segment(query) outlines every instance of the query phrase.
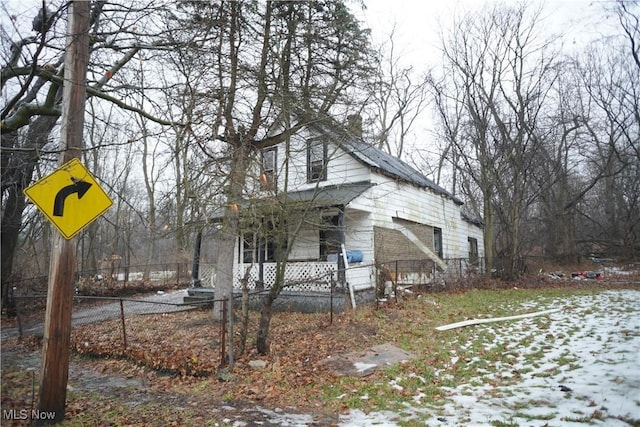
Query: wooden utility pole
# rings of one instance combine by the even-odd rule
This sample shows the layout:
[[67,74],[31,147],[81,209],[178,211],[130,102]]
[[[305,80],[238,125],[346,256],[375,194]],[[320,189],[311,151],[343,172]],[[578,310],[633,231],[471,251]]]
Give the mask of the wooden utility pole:
[[[52,244],[42,356],[42,362],[39,395],[39,409],[40,413],[39,422],[58,422],[64,420],[69,363],[72,303],[73,299],[76,250],[75,239],[66,240],[58,233],[54,233]],[[65,53],[62,119],[60,140],[62,152],[59,160],[61,165],[74,158],[79,158],[83,147],[83,133],[86,90],[86,76],[89,51],[89,27],[90,1],[75,0],[71,2],[68,9],[68,33]]]

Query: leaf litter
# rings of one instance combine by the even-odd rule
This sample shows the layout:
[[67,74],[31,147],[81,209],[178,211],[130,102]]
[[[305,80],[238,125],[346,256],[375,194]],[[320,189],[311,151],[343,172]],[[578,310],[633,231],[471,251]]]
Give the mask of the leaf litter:
[[[217,370],[215,342],[216,330],[190,313],[171,314],[177,323],[192,322],[189,333],[179,329],[175,334],[160,327],[146,342],[155,344],[155,350],[134,353],[138,360],[126,356],[109,333],[118,334],[109,322],[82,329],[91,330],[105,342],[97,347],[107,359],[75,355],[72,364],[67,414],[70,421],[86,422],[87,414],[92,412],[95,419],[126,425],[167,425],[225,425],[340,426],[461,425],[489,425],[499,423],[531,424],[532,420],[543,420],[550,425],[582,425],[586,422],[610,425],[637,425],[640,396],[640,378],[638,373],[640,292],[633,290],[611,290],[605,292],[559,298],[554,301],[531,302],[508,308],[515,312],[561,306],[565,308],[542,324],[540,319],[527,319],[509,323],[471,326],[473,333],[447,335],[452,341],[444,345],[454,355],[427,380],[407,369],[386,383],[387,387],[404,399],[402,408],[381,409],[375,406],[375,396],[363,390],[384,378],[384,374],[376,374],[355,384],[353,389],[332,398],[325,393],[341,379],[319,362],[328,357],[363,349],[400,337],[385,325],[391,319],[399,324],[406,318],[415,323],[411,336],[418,342],[433,333],[438,303],[429,304],[430,312],[419,314],[400,305],[380,310],[362,308],[358,312],[336,315],[331,325],[327,315],[278,314],[274,316],[272,350],[264,369],[252,369],[247,362],[260,358],[252,351],[238,359],[229,381],[220,382],[207,373]],[[12,391],[5,362],[7,358],[30,359],[3,343],[3,373],[2,404],[28,404],[31,383]],[[498,346],[506,352],[504,359],[474,371],[472,379],[459,378],[458,369],[479,363],[483,357],[464,358],[463,354],[476,346],[481,340],[485,353]],[[426,390],[406,388],[400,384],[419,378],[421,384],[432,382],[439,390],[438,395],[430,401]],[[198,374],[163,367],[184,366],[185,356]],[[435,360],[435,347],[422,354],[426,365]],[[80,334],[74,336],[83,349],[87,336]],[[346,402],[349,397],[358,398],[362,407]],[[455,314],[444,313],[451,321],[457,320]],[[146,316],[145,321],[153,324],[154,316]],[[191,332],[199,333],[200,339],[194,341]],[[204,340],[200,326],[208,329]],[[405,343],[397,342],[398,347],[408,347]]]

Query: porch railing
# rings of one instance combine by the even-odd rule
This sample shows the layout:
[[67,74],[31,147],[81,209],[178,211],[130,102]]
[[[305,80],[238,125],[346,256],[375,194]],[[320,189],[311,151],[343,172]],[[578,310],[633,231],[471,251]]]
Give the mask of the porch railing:
[[[443,274],[438,272],[432,260],[397,260],[381,263],[377,266],[363,263],[353,264],[346,271],[347,280],[355,291],[373,288],[376,284],[380,273],[379,269],[383,267],[387,269],[391,279],[398,285],[426,285],[432,283],[436,276],[446,279],[458,278],[483,272],[482,260],[477,263],[471,262],[467,259],[446,259],[448,270]],[[286,263],[284,278],[285,285],[287,290],[312,292],[330,292],[332,279],[337,281],[337,266],[335,262],[323,262],[317,261],[293,262]],[[233,285],[235,289],[241,289],[240,281],[249,267],[248,288],[253,291],[261,285],[267,289],[274,283],[276,274],[276,263],[264,263],[262,282],[260,281],[258,264],[240,264],[236,266]],[[202,286],[209,287],[215,287],[216,264],[201,264],[200,269],[200,277]]]
[[[288,262],[285,267],[284,278],[284,282],[287,290],[313,292],[330,292],[331,288],[331,280],[336,278],[337,267],[335,263],[329,262]],[[259,274],[259,264],[238,264],[233,284],[234,288],[241,289],[240,279],[246,274],[247,268],[249,268],[249,276],[248,285],[249,289],[255,289],[261,284]],[[275,281],[276,275],[276,263],[264,263],[262,284],[265,288],[269,288]]]

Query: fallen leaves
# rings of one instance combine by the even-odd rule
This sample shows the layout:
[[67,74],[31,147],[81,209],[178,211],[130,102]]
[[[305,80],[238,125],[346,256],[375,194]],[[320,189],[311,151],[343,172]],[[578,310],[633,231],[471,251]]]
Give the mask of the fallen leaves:
[[[70,417],[85,417],[89,414],[97,414],[95,420],[84,420],[84,425],[99,425],[100,416],[110,416],[111,425],[155,425],[159,419],[162,425],[203,425],[212,417],[210,409],[225,402],[259,402],[259,406],[309,408],[313,413],[324,407],[333,413],[356,404],[371,408],[388,393],[375,386],[384,376],[375,374],[366,379],[340,378],[320,362],[331,356],[362,350],[383,342],[400,342],[402,348],[415,351],[422,357],[415,374],[424,376],[430,366],[448,365],[452,375],[465,374],[464,364],[451,362],[454,345],[447,342],[454,336],[433,335],[432,328],[454,313],[467,316],[485,305],[472,306],[466,311],[465,305],[472,297],[454,297],[435,294],[429,297],[441,302],[438,314],[418,299],[380,308],[363,306],[354,311],[334,315],[332,324],[327,314],[276,313],[272,320],[271,337],[271,352],[267,357],[258,355],[249,342],[246,353],[234,356],[235,366],[218,379],[221,357],[221,325],[212,320],[210,310],[196,310],[159,315],[131,315],[126,317],[124,334],[120,319],[75,327],[72,333],[72,345],[75,353],[84,356],[79,360],[83,368],[100,374],[102,378],[117,378],[141,381],[144,385],[134,389],[135,393],[121,390],[121,396],[113,394],[105,387],[108,398],[88,394],[81,384],[75,384],[69,404]],[[11,375],[3,369],[3,408],[6,402],[30,402],[30,377]],[[432,400],[444,399],[439,378],[428,378],[426,384],[403,382],[389,392],[404,399],[419,391]],[[249,338],[255,337],[259,314],[251,312]],[[189,409],[190,419],[168,412],[177,407]],[[268,362],[264,368],[254,369],[248,362],[259,359]],[[336,396],[343,395],[342,399],[328,399],[332,386]],[[24,383],[21,387],[4,387],[17,382]],[[365,404],[359,400],[362,394],[369,398]],[[516,380],[521,375],[514,371],[513,376]],[[39,343],[26,340],[32,347]],[[411,369],[405,366],[397,369],[404,371]],[[3,353],[8,343],[3,342]]]
[[[267,402],[280,406],[288,405],[321,407],[321,388],[335,379],[335,375],[318,363],[331,355],[365,347],[377,332],[376,326],[371,324],[377,317],[373,314],[362,314],[368,310],[364,308],[358,314],[352,313],[334,314],[334,324],[329,323],[328,314],[279,313],[273,317],[271,332],[271,351],[265,368],[257,370],[248,365],[250,361],[261,358],[252,348],[243,355],[234,355],[235,367],[224,376],[225,381],[214,381],[210,387],[211,395],[226,395],[238,399]],[[127,316],[123,333],[120,319],[74,328],[71,339],[73,350],[82,355],[103,357],[109,360],[119,360],[159,373],[153,382],[171,389],[187,386],[202,377],[213,378],[220,369],[222,357],[220,324],[212,320],[210,310],[193,310],[166,314]],[[249,336],[256,336],[258,313],[252,313]],[[140,371],[124,375],[140,375]],[[175,382],[176,375],[181,381]]]

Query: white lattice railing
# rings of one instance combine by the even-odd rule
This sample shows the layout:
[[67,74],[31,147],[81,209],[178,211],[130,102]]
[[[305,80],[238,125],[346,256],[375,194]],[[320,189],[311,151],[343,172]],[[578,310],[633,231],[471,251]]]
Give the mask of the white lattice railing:
[[[332,275],[337,282],[337,266],[335,262],[289,262],[286,266],[284,281],[287,290],[318,292],[330,292]],[[397,285],[412,285],[429,284],[433,282],[435,275],[433,264],[427,260],[410,260],[385,263]],[[376,282],[378,272],[373,264],[358,263],[350,266],[346,271],[347,280],[352,288],[356,291],[372,288]],[[250,267],[248,285],[250,289],[255,289],[259,278],[259,268],[257,264],[240,264],[235,266],[234,281],[233,285],[236,290],[241,288],[240,279],[245,275],[246,269]],[[478,270],[482,271],[482,265],[478,267],[473,266],[465,259],[446,260],[448,265],[447,276],[460,277]],[[216,264],[200,264],[199,277],[203,287],[215,287],[216,279]],[[264,287],[268,289],[275,282],[276,268],[276,263],[264,263],[264,271],[263,275]]]
[[[288,262],[285,267],[284,280],[287,290],[325,292],[329,292],[331,284],[331,276],[336,274],[336,264],[328,262]],[[248,287],[255,290],[256,284],[259,280],[259,266],[256,264],[239,264],[236,268],[236,273],[234,276],[234,288],[241,288],[240,279],[246,274],[247,268],[250,268],[249,274]],[[276,263],[263,263],[263,277],[264,287],[268,288],[275,282],[276,274]]]
[[215,283],[216,275],[216,264],[200,264],[199,269],[199,277],[202,287],[214,287]]
[[[330,292],[332,275],[337,281],[337,266],[335,262],[289,262],[286,266],[284,279],[287,290],[317,292]],[[372,266],[357,265],[347,269],[347,280],[353,285],[355,290],[365,289],[371,287]],[[248,284],[249,289],[255,289],[259,278],[259,268],[257,264],[238,264],[236,268],[233,285],[236,290],[241,288],[240,279],[245,275],[247,268],[250,268]],[[199,277],[203,287],[215,287],[216,275],[216,264],[200,264]],[[274,283],[276,274],[276,263],[265,263],[263,273],[264,287],[268,288]]]

